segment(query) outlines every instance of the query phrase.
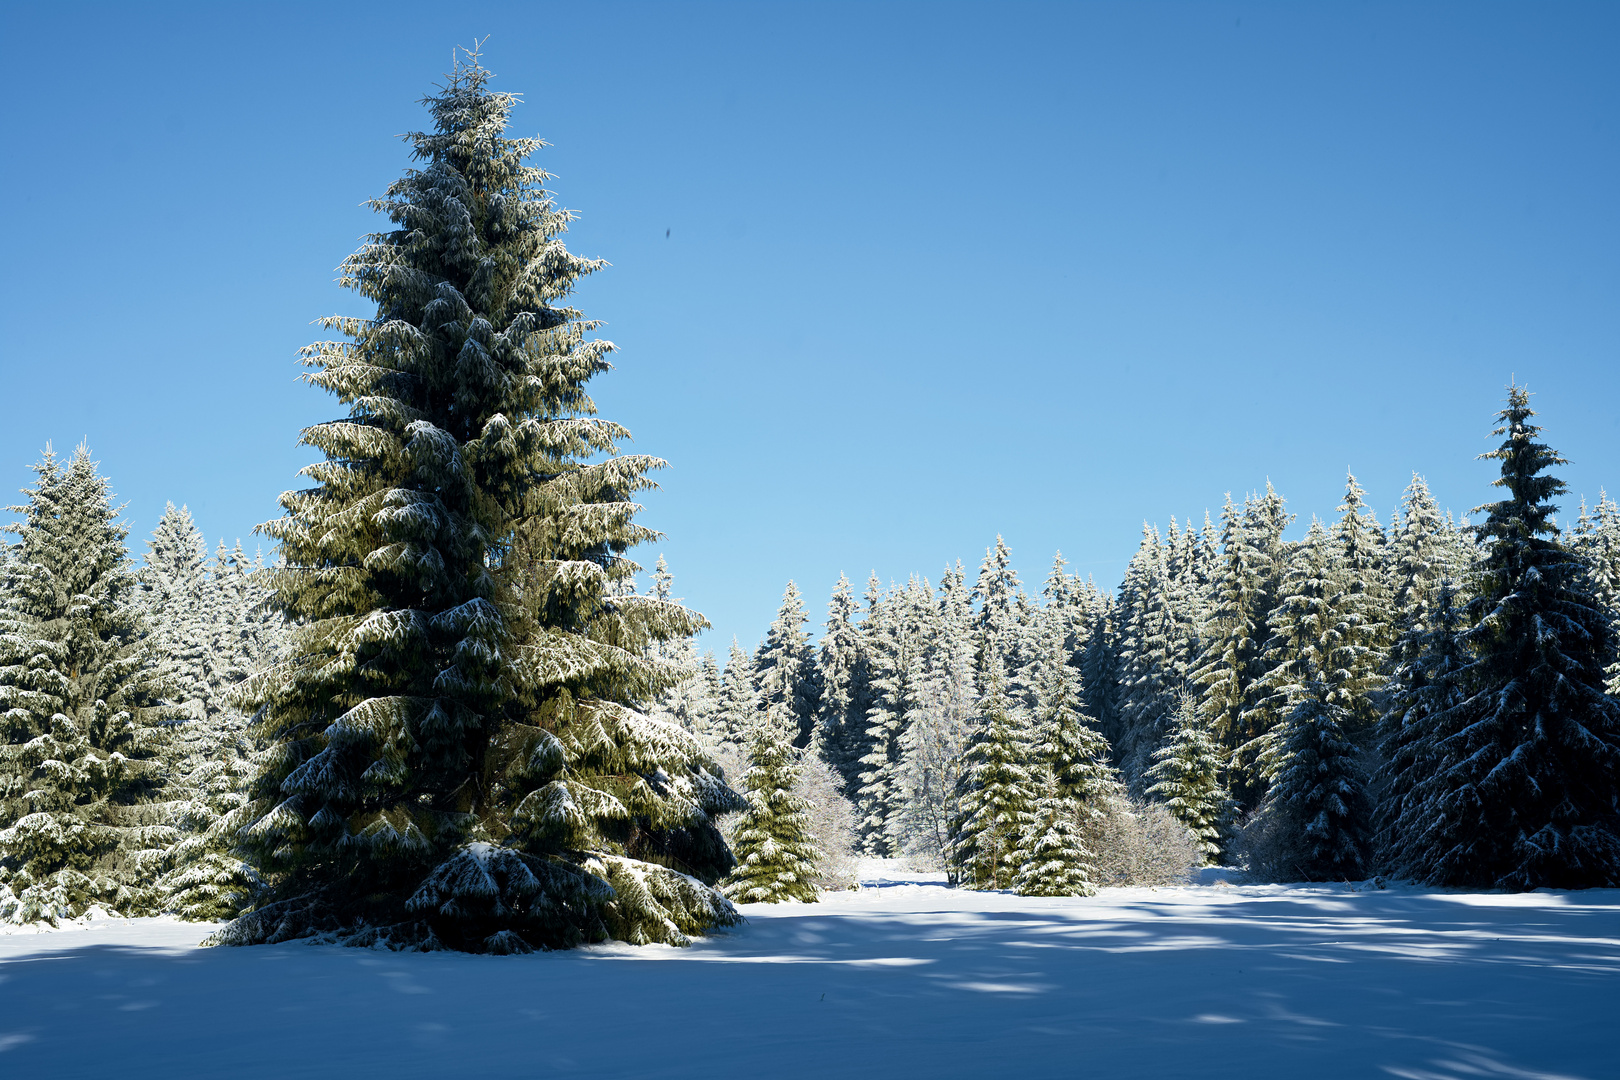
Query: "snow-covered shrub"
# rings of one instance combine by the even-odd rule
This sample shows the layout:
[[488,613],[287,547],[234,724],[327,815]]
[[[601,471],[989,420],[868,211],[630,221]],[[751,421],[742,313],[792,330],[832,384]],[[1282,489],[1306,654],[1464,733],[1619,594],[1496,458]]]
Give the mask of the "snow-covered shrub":
[[1235,830],[1227,850],[1228,862],[1244,870],[1249,877],[1258,881],[1299,881],[1304,875],[1294,866],[1298,861],[1297,838],[1283,815],[1279,814],[1275,805],[1268,803],[1246,817]]
[[802,762],[799,780],[795,793],[809,804],[808,816],[822,856],[817,868],[816,885],[819,892],[826,892],[857,889],[859,885],[856,845],[856,809],[842,793],[842,779],[835,770],[818,756],[806,753]]
[[1162,804],[1140,801],[1128,795],[1122,786],[1113,794],[1097,801],[1095,814],[1081,814],[1081,828],[1087,848],[1093,853],[1096,872],[1094,883],[1100,886],[1148,886],[1182,884],[1189,881],[1195,868],[1202,864],[1204,856],[1193,834]]

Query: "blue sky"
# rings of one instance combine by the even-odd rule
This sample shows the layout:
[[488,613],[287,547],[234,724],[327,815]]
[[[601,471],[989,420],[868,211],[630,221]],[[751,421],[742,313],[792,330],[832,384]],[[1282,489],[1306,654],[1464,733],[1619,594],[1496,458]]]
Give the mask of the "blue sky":
[[250,536],[309,456],[293,443],[300,426],[335,414],[331,399],[297,382],[296,354],[323,313],[368,313],[332,271],[375,221],[361,206],[407,164],[397,134],[425,123],[417,101],[450,65],[451,47],[481,35],[499,87],[525,94],[513,131],[543,136],[560,200],[581,213],[570,247],[613,262],[578,297],[618,346],[617,369],[592,385],[600,409],[671,465],[641,519],[662,532],[679,593],[713,620],[706,647],[759,640],[789,577],[799,581],[818,625],[837,573],[899,579],[979,557],[1003,533],[1025,578],[1038,583],[1055,549],[1111,589],[1148,519],[1165,526],[1271,480],[1301,516],[1332,516],[1348,467],[1386,519],[1414,469],[1457,512],[1490,498],[1490,421],[1511,375],[1529,384],[1574,493],[1620,486],[1620,213],[1620,7],[1608,4],[392,4],[4,6],[0,34],[11,46],[0,290],[0,366],[10,406],[0,432],[0,486],[20,488],[47,439],[64,449],[87,437],[143,541],[168,500],[188,504],[212,542]]

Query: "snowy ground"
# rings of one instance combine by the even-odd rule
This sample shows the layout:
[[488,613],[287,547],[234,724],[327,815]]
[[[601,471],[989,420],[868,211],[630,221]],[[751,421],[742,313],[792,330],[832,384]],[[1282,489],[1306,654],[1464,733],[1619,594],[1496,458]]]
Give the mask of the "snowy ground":
[[614,946],[522,957],[400,954],[304,945],[199,950],[209,927],[161,920],[102,920],[85,927],[0,937],[0,1077],[455,1077],[471,1075],[633,1077],[1219,1077],[1592,1078],[1620,1076],[1620,891],[1502,895],[1212,884],[1158,890],[1119,889],[1085,900],[1045,900],[949,891],[925,876],[869,862],[866,888],[816,905],[747,906],[748,925],[685,949]]

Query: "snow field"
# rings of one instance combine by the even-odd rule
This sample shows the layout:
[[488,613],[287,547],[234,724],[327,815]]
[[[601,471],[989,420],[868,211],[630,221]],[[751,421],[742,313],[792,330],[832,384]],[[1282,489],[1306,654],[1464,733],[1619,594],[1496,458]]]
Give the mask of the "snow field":
[[0,936],[0,1077],[448,1077],[478,1075],[630,1077],[1212,1077],[1597,1078],[1617,1075],[1613,1023],[1620,1000],[1620,891],[1502,895],[1342,886],[1230,886],[1224,882],[1165,889],[1112,889],[1090,899],[1045,899],[947,890],[936,878],[872,860],[862,865],[867,887],[813,904],[745,905],[749,923],[685,949],[615,945],[520,957],[406,954],[294,944],[237,949],[196,948],[212,927],[160,919],[104,920],[54,932]]

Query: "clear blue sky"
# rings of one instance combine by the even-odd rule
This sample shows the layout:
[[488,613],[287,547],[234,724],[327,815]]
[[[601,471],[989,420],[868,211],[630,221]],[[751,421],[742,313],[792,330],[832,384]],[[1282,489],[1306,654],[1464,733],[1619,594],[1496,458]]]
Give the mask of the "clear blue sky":
[[8,406],[0,433],[0,487],[21,488],[42,446],[88,440],[127,506],[138,551],[168,500],[189,504],[210,541],[250,537],[309,456],[293,443],[300,426],[335,414],[331,399],[297,382],[296,352],[326,312],[370,313],[334,283],[334,268],[376,222],[361,206],[407,164],[398,133],[424,125],[418,100],[449,66],[452,46],[481,35],[498,86],[525,94],[514,130],[553,142],[540,159],[579,218],[570,246],[613,263],[579,298],[619,347],[618,369],[592,384],[600,408],[672,465],[641,519],[663,532],[678,591],[714,621],[706,647],[759,640],[789,577],[800,582],[818,626],[835,577],[930,575],[1005,534],[1025,579],[1038,581],[1056,548],[1111,589],[1149,519],[1163,526],[1272,480],[1303,518],[1333,515],[1347,467],[1356,471],[1385,520],[1414,469],[1459,513],[1490,497],[1489,424],[1511,374],[1529,384],[1574,493],[1620,486],[1620,214],[1620,4],[348,4],[8,5],[0,15],[9,68],[0,273],[0,365]]

